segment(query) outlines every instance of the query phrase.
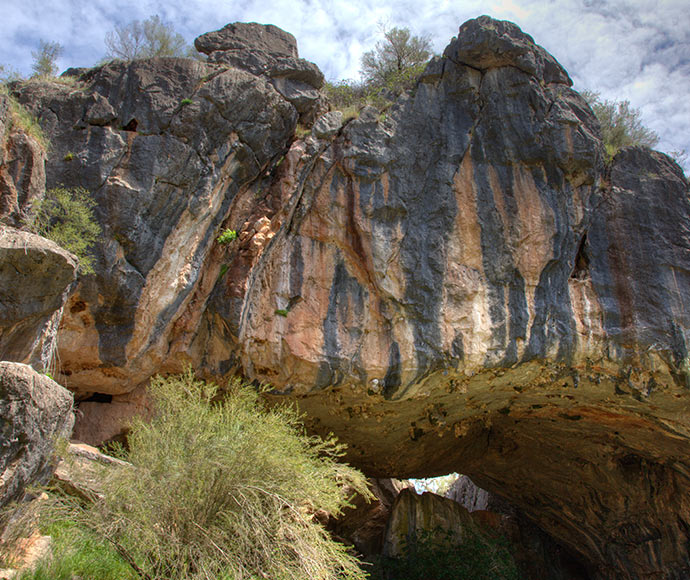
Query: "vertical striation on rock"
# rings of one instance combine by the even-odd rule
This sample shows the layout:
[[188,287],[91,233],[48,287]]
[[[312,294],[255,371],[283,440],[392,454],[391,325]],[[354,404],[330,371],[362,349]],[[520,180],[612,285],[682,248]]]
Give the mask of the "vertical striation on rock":
[[[104,233],[95,276],[85,277],[67,306],[60,334],[63,379],[81,395],[96,393],[124,404],[101,415],[113,418],[145,405],[138,396],[152,373],[177,371],[189,362],[206,375],[220,377],[236,372],[272,386],[274,398],[292,397],[305,412],[312,431],[333,432],[349,444],[349,458],[373,476],[428,476],[458,471],[508,500],[603,578],[681,578],[689,574],[690,446],[686,296],[690,289],[688,182],[667,156],[642,149],[622,150],[607,168],[596,119],[558,62],[514,24],[482,17],[464,23],[441,57],[431,60],[413,92],[403,95],[385,113],[368,106],[342,125],[337,115],[323,116],[322,77],[316,66],[299,58],[294,37],[272,26],[236,23],[196,39],[209,62],[170,58],[111,63],[78,74],[76,87],[38,83],[13,86],[14,95],[35,113],[53,144],[46,166],[48,184],[80,185],[93,192]],[[226,246],[214,241],[223,229],[236,229],[239,239]],[[302,139],[294,136],[298,120],[314,129]],[[98,422],[100,401],[89,401],[90,420]]]

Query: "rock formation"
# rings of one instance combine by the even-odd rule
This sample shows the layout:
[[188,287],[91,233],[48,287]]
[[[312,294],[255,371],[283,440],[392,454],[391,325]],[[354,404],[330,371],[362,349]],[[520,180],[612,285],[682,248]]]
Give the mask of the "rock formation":
[[72,410],[72,394],[45,375],[39,374],[26,364],[8,362],[0,362],[0,432],[2,436],[0,443],[0,507],[14,500],[21,500],[27,485],[46,481],[52,474],[55,467],[53,452],[56,439],[69,437],[74,421]]
[[[13,95],[37,116],[53,145],[46,164],[47,184],[83,185],[94,194],[105,237],[97,249],[96,275],[82,278],[65,312],[60,332],[61,381],[83,397],[137,398],[151,375],[192,365],[201,373],[218,379],[235,372],[272,385],[274,396],[296,399],[315,432],[332,431],[350,446],[349,459],[374,476],[429,476],[458,471],[510,501],[559,542],[573,550],[599,578],[681,578],[690,573],[690,390],[687,343],[690,258],[688,185],[679,167],[665,155],[641,149],[624,150],[607,166],[596,119],[560,65],[517,26],[483,17],[464,23],[442,56],[430,62],[413,93],[401,97],[384,113],[369,107],[341,126],[335,113],[322,118],[321,76],[315,66],[298,58],[294,37],[271,26],[234,24],[196,40],[210,62],[169,58],[110,63],[88,71],[71,71],[76,85],[54,83],[15,85]],[[238,240],[224,246],[215,240],[226,227],[238,231]],[[295,137],[297,121],[314,125],[310,136]],[[109,403],[93,401],[88,413],[97,418]]]
[[0,226],[0,360],[14,361],[30,364],[40,370],[51,368],[55,365],[52,359],[62,308],[76,280],[77,261],[75,257],[53,242],[42,237],[8,227]]

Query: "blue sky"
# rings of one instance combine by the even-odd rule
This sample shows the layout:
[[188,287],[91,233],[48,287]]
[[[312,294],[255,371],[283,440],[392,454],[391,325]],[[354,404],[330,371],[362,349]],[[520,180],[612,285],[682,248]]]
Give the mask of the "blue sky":
[[690,150],[690,7],[687,0],[405,0],[390,2],[367,0],[245,0],[241,2],[224,0],[38,0],[0,0],[0,63],[29,75],[33,51],[41,39],[60,42],[66,48],[58,63],[62,69],[72,66],[91,66],[105,55],[104,35],[117,24],[125,24],[134,19],[144,19],[156,13],[169,22],[191,43],[196,36],[238,20],[275,24],[296,36],[301,56],[317,63],[329,79],[357,78],[361,54],[380,40],[380,24],[409,27],[414,33],[430,35],[436,51],[441,52],[463,21],[483,14],[514,21],[558,59],[574,80],[576,89],[590,88],[611,99],[627,99],[642,112],[643,122],[662,137],[658,149],[668,151]]

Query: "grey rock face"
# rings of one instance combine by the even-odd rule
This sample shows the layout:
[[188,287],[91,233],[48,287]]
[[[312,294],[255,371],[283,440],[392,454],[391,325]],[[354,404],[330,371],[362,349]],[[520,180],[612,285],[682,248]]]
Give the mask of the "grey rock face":
[[[135,383],[155,371],[162,352],[167,352],[166,333],[193,296],[206,258],[237,195],[271,167],[286,150],[299,116],[294,106],[277,92],[267,78],[225,65],[207,64],[188,59],[162,58],[123,63],[113,62],[82,74],[77,88],[53,83],[33,83],[16,87],[16,97],[38,117],[53,146],[46,169],[48,188],[58,184],[86,187],[97,202],[96,216],[104,232],[103,241],[96,249],[96,274],[83,279],[63,322],[64,331],[60,346],[72,387],[89,389],[95,368],[130,367]],[[114,394],[131,390],[131,385],[123,386],[119,371],[98,388]],[[150,347],[163,349],[154,357]]]
[[0,359],[28,363],[40,369],[48,368],[55,345],[56,332],[62,310],[76,279],[77,258],[51,241],[39,236],[3,226],[0,230]]
[[52,456],[56,438],[69,437],[74,421],[72,409],[73,398],[71,393],[44,375],[39,374],[27,365],[0,361],[0,506],[21,498],[27,485],[46,482],[55,468]]
[[311,124],[321,101],[318,90],[323,86],[324,76],[316,65],[298,57],[296,41],[292,35],[272,25],[263,25],[255,23],[233,23],[220,30],[204,34],[195,40],[195,47],[201,52],[209,55],[209,62],[228,64],[256,75],[267,75],[278,92],[293,105],[302,115],[303,121]]
[[12,126],[10,115],[10,99],[8,95],[0,94],[0,217],[5,225],[20,226],[25,211],[32,201],[41,198],[45,190],[45,165],[46,157],[44,149],[36,139],[23,131],[20,127]]
[[223,52],[249,49],[263,53],[269,57],[276,59],[287,57],[297,58],[298,54],[296,41],[293,35],[273,25],[264,25],[256,23],[238,23],[229,24],[217,31],[207,33],[200,36],[194,42],[196,49],[204,54],[211,55],[215,52]]

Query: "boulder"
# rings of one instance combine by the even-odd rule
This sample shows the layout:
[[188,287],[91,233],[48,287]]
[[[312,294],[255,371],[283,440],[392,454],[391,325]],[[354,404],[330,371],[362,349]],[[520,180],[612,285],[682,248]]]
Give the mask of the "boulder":
[[57,439],[70,437],[74,419],[72,408],[73,398],[71,393],[46,376],[38,373],[27,365],[11,362],[0,362],[0,457],[0,507],[22,499],[27,486],[47,482],[55,468],[54,449]]
[[28,363],[40,369],[51,368],[57,330],[64,304],[75,283],[77,268],[77,258],[53,242],[37,235],[3,226],[0,230],[0,359]]

